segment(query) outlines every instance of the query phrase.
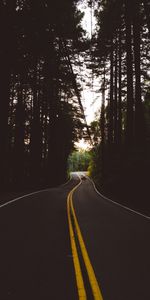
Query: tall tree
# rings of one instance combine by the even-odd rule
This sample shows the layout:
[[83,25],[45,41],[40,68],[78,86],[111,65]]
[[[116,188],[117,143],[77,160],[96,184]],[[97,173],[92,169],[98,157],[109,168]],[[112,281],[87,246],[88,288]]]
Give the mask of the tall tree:
[[[1,49],[0,64],[1,101],[0,126],[1,143],[0,154],[0,181],[2,186],[5,179],[6,185],[8,182],[15,183],[21,182],[25,184],[35,185],[50,183],[52,175],[51,168],[54,165],[53,169],[56,173],[55,184],[58,182],[59,164],[63,170],[61,175],[59,181],[64,181],[66,174],[67,158],[73,147],[73,139],[76,139],[79,131],[81,135],[80,125],[75,131],[74,128],[76,122],[74,116],[78,117],[80,124],[83,117],[83,113],[80,100],[76,101],[77,97],[78,86],[75,75],[72,71],[75,60],[75,53],[80,50],[77,45],[82,44],[82,30],[80,24],[82,15],[77,8],[78,0],[57,1],[54,2],[50,1],[20,0],[6,1],[0,0],[0,6],[2,14],[0,21],[0,34],[3,41]],[[64,50],[60,47],[62,39],[68,49],[71,57],[68,69],[68,58]],[[68,122],[70,122],[70,132],[65,140],[63,132],[67,131]],[[10,161],[9,162],[6,169],[6,161]],[[72,108],[76,106],[76,111]]]
[[133,6],[130,0],[125,0],[125,14],[126,32],[126,53],[127,73],[127,114],[126,133],[126,140],[127,144],[132,144],[134,136],[133,121],[133,108],[134,104],[133,93],[133,61],[132,42],[132,27],[131,29],[132,23]]

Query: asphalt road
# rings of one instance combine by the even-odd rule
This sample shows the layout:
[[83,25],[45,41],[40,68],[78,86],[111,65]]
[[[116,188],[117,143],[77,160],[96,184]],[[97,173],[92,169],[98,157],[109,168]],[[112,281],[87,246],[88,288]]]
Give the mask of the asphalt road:
[[68,193],[78,181],[78,180],[71,180],[67,185],[57,188],[42,192],[23,198],[4,207],[0,207],[0,297],[1,300],[13,299],[14,300],[45,300],[50,299],[54,300],[65,299],[78,299],[71,253],[66,206]]
[[[0,299],[27,300],[35,299],[44,300],[50,299],[55,300],[79,300],[79,291],[76,284],[76,272],[72,255],[67,213],[67,198],[69,193],[79,181],[78,175],[74,174],[72,180],[63,186],[27,196],[0,208]],[[95,191],[93,185],[89,179],[83,179],[82,182],[72,194],[73,205],[78,222],[88,255],[96,277],[102,296],[103,300],[150,300],[150,286],[149,282],[150,274],[150,220],[116,205],[99,196]],[[73,227],[80,265],[88,300],[94,299],[87,274],[87,269],[84,264],[84,250],[82,255],[80,248],[80,243],[77,236],[77,230],[70,208],[70,221]],[[98,300],[101,298],[94,298]]]

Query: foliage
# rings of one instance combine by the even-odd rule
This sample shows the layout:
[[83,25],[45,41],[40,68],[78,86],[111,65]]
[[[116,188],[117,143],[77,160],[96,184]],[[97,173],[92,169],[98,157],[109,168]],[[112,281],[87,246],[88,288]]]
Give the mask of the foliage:
[[150,133],[149,126],[150,122],[149,97],[149,76],[148,67],[150,62],[149,47],[150,32],[149,19],[150,4],[149,1],[136,0],[106,1],[98,1],[99,6],[96,12],[97,21],[98,23],[96,36],[93,40],[92,49],[94,70],[101,82],[100,90],[102,99],[101,110],[99,118],[99,136],[100,140],[99,147],[96,142],[93,152],[93,161],[90,167],[90,172],[94,178],[98,187],[108,196],[128,204],[135,207],[145,207],[145,211],[150,208],[146,196],[141,203],[142,193],[145,195],[148,193],[148,171],[150,164],[149,152],[150,148]]
[[79,150],[81,151],[76,151],[72,152],[68,159],[68,166],[69,172],[80,171],[87,171],[91,158],[91,155],[89,151]]
[[2,43],[0,51],[0,67],[1,97],[0,126],[1,145],[0,150],[0,188],[19,187],[21,189],[25,187],[37,187],[47,185],[55,185],[65,180],[67,173],[67,159],[74,146],[74,142],[81,136],[85,121],[82,107],[80,99],[80,87],[76,79],[76,75],[74,71],[74,65],[78,65],[77,56],[83,43],[83,31],[80,23],[83,15],[77,8],[78,0],[53,1],[41,0],[37,1],[33,0],[18,0],[8,1],[0,1],[1,24],[0,31]]

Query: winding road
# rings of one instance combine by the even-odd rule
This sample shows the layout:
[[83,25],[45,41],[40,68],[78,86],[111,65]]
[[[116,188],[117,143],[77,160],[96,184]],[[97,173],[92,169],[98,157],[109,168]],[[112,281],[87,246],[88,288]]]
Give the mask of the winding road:
[[0,299],[5,300],[9,299],[14,300],[46,300],[50,299],[55,300],[143,300],[150,300],[150,218],[141,215],[137,213],[115,204],[97,193],[91,180],[82,173],[73,173],[71,179],[66,184],[56,188],[40,191],[16,198],[0,205]]

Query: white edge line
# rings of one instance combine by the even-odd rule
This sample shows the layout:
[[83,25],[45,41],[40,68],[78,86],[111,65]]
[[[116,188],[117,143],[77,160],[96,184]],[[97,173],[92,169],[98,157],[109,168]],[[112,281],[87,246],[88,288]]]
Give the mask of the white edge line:
[[[49,191],[51,188],[47,188],[47,189],[40,190],[27,194],[24,195],[11,200],[7,202],[4,202],[6,203],[0,205],[0,208],[2,208],[8,205],[18,201],[19,200],[32,195],[43,192]],[[72,175],[71,175],[69,180],[65,183],[57,187],[53,187],[55,188],[59,188],[62,187],[66,185],[71,181],[72,177]]]
[[90,177],[86,176],[92,183],[96,193],[103,198],[108,201],[114,204],[127,210],[131,212],[141,216],[149,220],[150,220],[150,217],[139,212],[129,208],[129,207],[122,205],[121,204],[110,199],[101,194],[97,189],[94,182],[93,181]]
[[44,189],[46,190],[41,190],[27,194],[24,195],[9,201],[4,203],[5,204],[0,205],[0,208],[4,207],[8,205],[21,199],[29,196],[35,194],[42,192],[48,191],[50,189]]

